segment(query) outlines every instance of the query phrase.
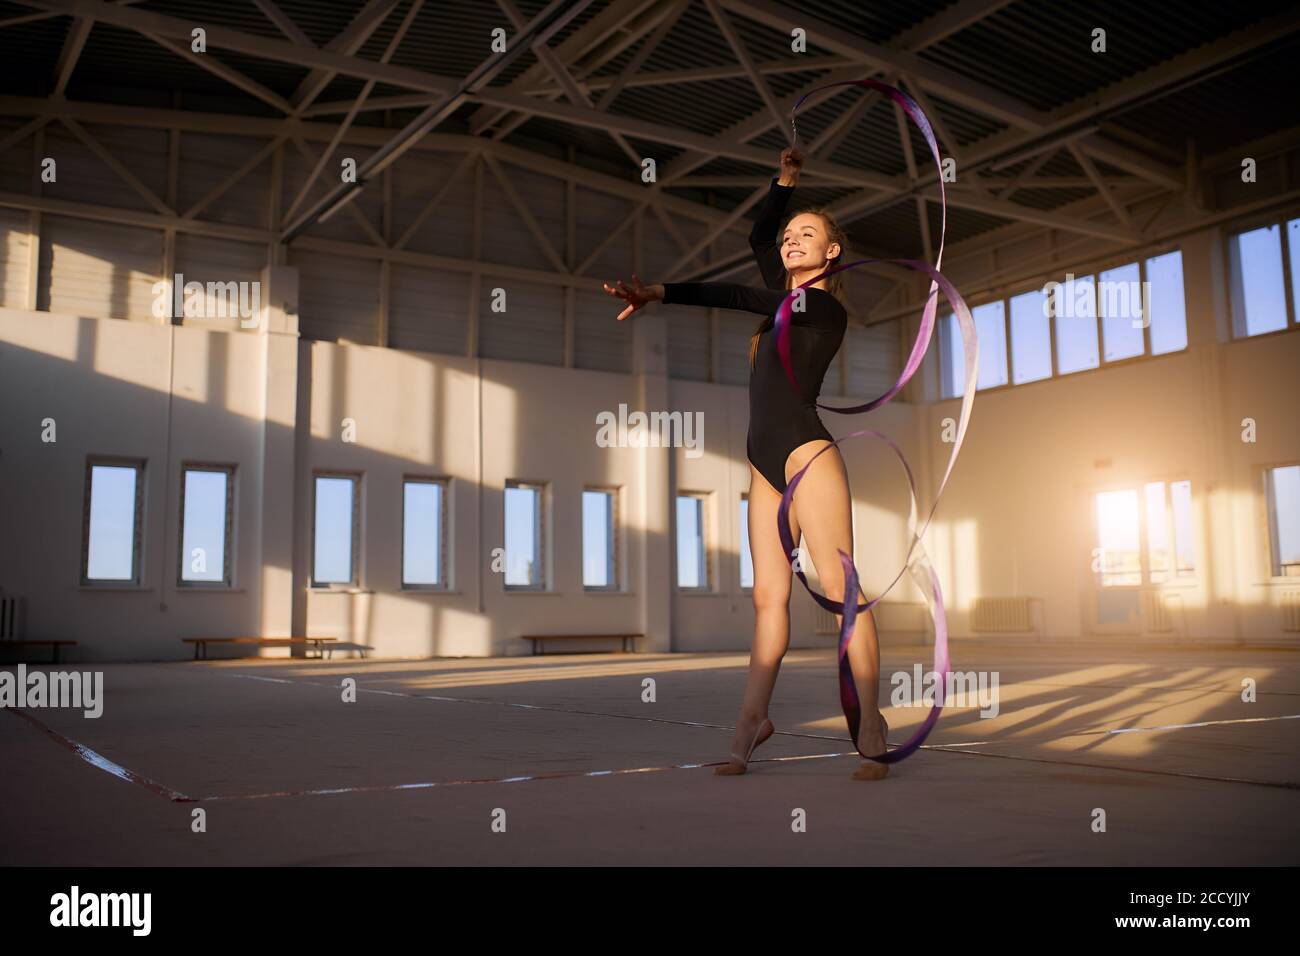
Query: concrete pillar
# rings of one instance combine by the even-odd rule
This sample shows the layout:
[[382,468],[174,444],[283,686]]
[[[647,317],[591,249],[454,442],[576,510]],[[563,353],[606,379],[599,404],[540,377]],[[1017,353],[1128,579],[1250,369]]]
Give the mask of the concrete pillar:
[[[639,578],[631,583],[639,593],[642,615],[641,630],[644,635],[643,650],[651,652],[672,651],[673,580],[672,576],[673,448],[644,446],[640,451],[642,467],[641,498],[628,513],[640,516]],[[633,331],[633,368],[636,384],[636,408],[644,411],[667,410],[669,406],[667,371],[666,323],[652,311],[636,316]]]
[[296,434],[298,427],[299,354],[298,315],[298,269],[279,265],[264,267],[261,277],[261,319],[255,332],[263,338],[264,382],[263,433],[255,485],[258,495],[260,553],[259,568],[260,636],[277,637],[294,635],[294,596],[301,582],[295,580],[294,563],[296,480]]

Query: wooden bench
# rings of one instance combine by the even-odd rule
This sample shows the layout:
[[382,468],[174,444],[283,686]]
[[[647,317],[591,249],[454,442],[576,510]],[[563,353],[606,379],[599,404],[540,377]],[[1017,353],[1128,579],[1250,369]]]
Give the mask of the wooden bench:
[[533,642],[533,654],[545,653],[543,641],[585,640],[606,639],[622,641],[622,652],[627,653],[629,649],[629,642],[633,642],[631,647],[635,649],[635,639],[645,636],[641,634],[549,634],[545,635],[523,635],[521,639]]
[[332,648],[326,648],[327,644],[338,641],[337,637],[304,637],[282,638],[254,637],[224,637],[220,638],[189,638],[181,639],[183,643],[191,643],[195,645],[195,660],[207,659],[207,644],[251,644],[259,646],[295,646],[300,645],[314,647],[318,656],[324,656],[328,650],[332,656]]
[[76,645],[77,641],[69,640],[46,640],[24,639],[5,639],[0,641],[0,648],[5,648],[13,646],[50,646],[52,650],[52,663],[59,663],[60,651],[60,646],[67,646]]

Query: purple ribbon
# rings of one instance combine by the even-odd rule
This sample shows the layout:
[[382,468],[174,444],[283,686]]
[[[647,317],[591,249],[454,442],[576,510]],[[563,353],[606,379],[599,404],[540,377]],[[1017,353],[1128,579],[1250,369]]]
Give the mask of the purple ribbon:
[[[939,248],[935,264],[913,259],[865,259],[835,266],[792,290],[778,308],[774,322],[778,352],[790,383],[799,392],[790,357],[789,329],[793,298],[805,288],[832,274],[873,262],[892,263],[926,273],[932,280],[919,331],[906,365],[896,383],[877,399],[858,406],[839,408],[817,403],[819,408],[843,414],[865,413],[895,398],[920,366],[933,335],[938,301],[937,292],[941,291],[955,313],[962,335],[965,363],[965,389],[953,448],[930,510],[918,528],[916,484],[903,453],[887,435],[872,429],[858,430],[822,448],[788,483],[777,512],[778,532],[793,570],[814,600],[828,611],[843,615],[839,639],[839,676],[841,705],[855,748],[863,758],[886,764],[900,761],[919,749],[940,716],[950,673],[947,625],[940,584],[921,541],[952,471],[968,425],[977,383],[978,345],[974,320],[965,302],[950,281],[939,272],[946,230],[946,197],[940,153],[930,123],[917,103],[903,91],[880,81],[867,79],[834,83],[814,89],[799,99],[791,110],[793,141],[798,142],[794,116],[803,100],[817,92],[839,86],[853,85],[882,91],[898,104],[923,133],[940,174],[942,221]],[[845,573],[845,599],[837,602],[814,590],[793,559],[795,549],[788,514],[796,487],[811,464],[821,454],[845,440],[866,435],[885,441],[897,456],[907,478],[910,497],[909,531],[912,537],[904,567],[879,597],[860,605],[856,601],[859,577],[851,557],[837,548]],[[923,594],[935,628],[934,671],[942,676],[944,693],[940,693],[918,731],[900,747],[878,756],[862,755],[857,743],[861,717],[861,705],[846,654],[857,615],[877,604],[908,571]]]

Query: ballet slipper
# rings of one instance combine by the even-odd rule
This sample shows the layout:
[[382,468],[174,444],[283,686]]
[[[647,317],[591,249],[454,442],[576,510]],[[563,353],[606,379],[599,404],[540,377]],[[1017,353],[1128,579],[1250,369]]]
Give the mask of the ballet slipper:
[[[869,760],[864,758],[862,765],[851,775],[851,779],[872,781],[883,779],[888,773],[890,765]],[[881,754],[872,756],[880,756],[888,751],[887,739],[889,730],[889,726],[882,713],[880,719],[883,726],[882,734],[886,743],[885,751]]]
[[746,773],[749,760],[756,747],[768,739],[774,732],[774,727],[770,719],[765,718],[757,728],[747,752],[743,758],[733,752],[729,753],[733,761],[714,768],[715,775],[738,775]]

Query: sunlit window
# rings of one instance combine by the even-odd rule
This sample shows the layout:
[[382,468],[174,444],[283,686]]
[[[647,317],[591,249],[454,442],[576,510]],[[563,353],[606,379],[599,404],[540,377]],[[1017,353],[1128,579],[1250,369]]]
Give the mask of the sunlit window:
[[543,563],[544,489],[542,485],[512,480],[506,483],[504,504],[506,565],[504,583],[507,588],[544,589],[546,577]]
[[139,583],[143,488],[143,462],[109,463],[90,462],[87,466],[83,532],[82,581],[89,584],[96,583],[129,584]]
[[676,497],[677,553],[677,582],[680,589],[707,589],[709,585],[705,516],[705,500],[703,495],[684,493]]
[[1300,464],[1268,469],[1265,473],[1266,497],[1269,527],[1271,570],[1272,576],[1300,577]]
[[403,483],[403,525],[402,586],[410,588],[443,588],[447,587],[446,508],[447,486],[444,480],[429,478],[406,478]]
[[353,475],[316,475],[314,485],[315,497],[313,531],[313,586],[352,585],[357,584],[357,534],[359,522],[358,477]]
[[589,589],[614,589],[618,588],[616,553],[616,492],[611,489],[584,489],[582,496],[583,560],[583,585]]
[[1231,236],[1229,240],[1230,280],[1230,296],[1234,332],[1239,337],[1257,335],[1287,328],[1286,293],[1283,270],[1282,231],[1278,224],[1274,224]]
[[747,496],[742,495],[739,508],[740,567],[740,587],[745,588],[752,588],[754,583],[754,573],[749,533],[749,504]]
[[179,557],[180,569],[179,579],[182,585],[229,585],[233,518],[233,469],[229,467],[192,465],[183,468],[181,490],[182,539]]

